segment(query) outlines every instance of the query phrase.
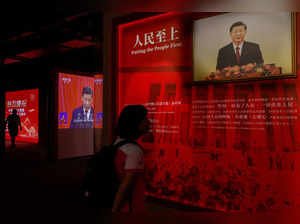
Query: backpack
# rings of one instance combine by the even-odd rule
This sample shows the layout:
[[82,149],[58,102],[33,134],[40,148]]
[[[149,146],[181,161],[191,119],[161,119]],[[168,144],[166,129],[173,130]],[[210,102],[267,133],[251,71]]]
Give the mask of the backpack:
[[[128,140],[123,140],[118,143],[107,146],[102,147],[100,151],[90,158],[88,162],[88,166],[87,170],[81,189],[82,196],[86,197],[88,201],[89,206],[93,207],[108,208],[112,208],[114,201],[116,195],[120,184],[118,178],[114,163],[115,156],[118,148],[128,143],[138,144],[136,142]],[[88,192],[88,196],[84,196],[86,192]]]

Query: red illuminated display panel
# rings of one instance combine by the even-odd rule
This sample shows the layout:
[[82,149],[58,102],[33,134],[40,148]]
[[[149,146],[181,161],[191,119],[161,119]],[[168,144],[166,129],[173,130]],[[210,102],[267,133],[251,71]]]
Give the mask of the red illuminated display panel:
[[[119,27],[119,54],[118,103],[118,113],[126,104],[142,104],[146,106],[149,112],[148,115],[152,125],[152,131],[140,141],[146,151],[145,159],[147,168],[147,194],[159,198],[163,198],[184,203],[191,203],[188,197],[183,196],[184,190],[180,189],[174,190],[169,189],[176,185],[184,184],[175,180],[184,177],[182,172],[186,172],[193,164],[191,149],[187,144],[189,140],[188,132],[189,128],[190,110],[190,106],[189,100],[190,90],[183,86],[192,81],[192,56],[191,51],[185,51],[191,47],[191,35],[185,35],[191,31],[191,23],[187,22],[187,18],[178,13],[168,13],[166,14],[123,25]],[[174,178],[173,185],[169,180]]]
[[160,67],[188,66],[192,66],[192,55],[190,51],[182,50],[191,48],[191,36],[187,35],[186,34],[191,32],[192,24],[186,23],[186,19],[181,13],[169,13],[167,14],[145,19],[137,22],[134,22],[119,26],[119,42],[121,45],[119,49],[119,68],[151,68],[155,67],[162,68]]
[[97,74],[99,75],[94,75],[94,80],[95,98],[95,128],[103,128],[103,75],[101,74]]
[[[18,113],[16,113],[20,116],[21,122],[22,130],[16,138],[16,142],[27,142],[38,143],[39,139],[39,93],[38,89],[32,89],[34,90],[29,90],[9,92],[5,93],[5,100],[6,104],[5,109],[5,114],[6,118],[9,114],[11,114],[13,109],[16,109]],[[8,140],[10,139],[9,133],[7,129],[4,137]]]
[[[191,205],[225,211],[258,211],[300,207],[299,155],[300,145],[299,101],[300,91],[298,80],[270,81],[213,85],[191,86],[192,76],[191,56],[192,49],[190,41],[193,34],[190,26],[195,18],[189,14],[166,13],[161,15],[119,26],[119,45],[118,102],[118,113],[127,104],[143,104],[148,108],[152,131],[140,141],[145,149],[147,195]],[[176,33],[183,44],[182,47],[163,49],[158,47],[166,43],[160,43],[161,31],[165,29],[167,37],[171,37],[167,27],[175,27]],[[205,13],[200,13],[199,18],[205,18]],[[155,48],[156,52],[148,50],[148,47]],[[300,16],[297,15],[297,24]],[[297,31],[297,41],[299,36]]]

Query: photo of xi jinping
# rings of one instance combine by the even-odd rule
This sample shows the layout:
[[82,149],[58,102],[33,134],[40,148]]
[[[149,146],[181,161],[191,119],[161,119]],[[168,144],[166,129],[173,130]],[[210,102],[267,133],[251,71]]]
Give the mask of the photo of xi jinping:
[[92,107],[93,99],[93,93],[92,89],[88,86],[87,86],[82,89],[81,99],[82,103],[82,105],[76,108],[72,111],[72,117],[70,125],[70,128],[93,128],[94,126],[94,108]]
[[277,12],[275,13],[223,13],[218,15],[205,18],[201,18],[193,22],[193,81],[231,81],[245,79],[265,79],[283,77],[296,76],[295,61],[295,17],[293,13],[287,12]]
[[231,25],[229,34],[231,38],[232,42],[220,49],[218,53],[216,69],[221,70],[228,67],[232,67],[236,65],[241,66],[250,64],[263,64],[264,60],[259,46],[258,44],[251,42],[245,40],[247,32],[247,25],[241,21],[238,21]]

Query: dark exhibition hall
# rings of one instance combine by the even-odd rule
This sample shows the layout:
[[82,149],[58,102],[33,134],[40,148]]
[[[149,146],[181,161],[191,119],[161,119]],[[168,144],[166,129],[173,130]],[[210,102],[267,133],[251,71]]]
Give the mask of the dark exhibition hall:
[[234,0],[214,1],[197,0],[177,1],[95,1],[30,1],[24,2],[8,2],[1,6],[0,58],[0,187],[1,223],[38,222],[55,222],[140,223],[264,223],[297,223],[300,205],[300,106],[299,56],[300,50],[300,5],[295,1],[268,0],[238,1]]

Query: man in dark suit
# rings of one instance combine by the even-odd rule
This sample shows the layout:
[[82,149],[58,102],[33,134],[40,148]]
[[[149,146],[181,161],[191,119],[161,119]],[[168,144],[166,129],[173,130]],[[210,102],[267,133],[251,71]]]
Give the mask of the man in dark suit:
[[246,41],[245,42],[245,38],[247,31],[247,25],[242,22],[235,22],[230,28],[230,35],[232,42],[219,50],[216,69],[221,71],[223,69],[227,67],[231,67],[236,65],[241,66],[249,64],[263,64],[264,61],[258,44]]
[[73,110],[72,115],[72,119],[70,124],[70,128],[93,128],[94,126],[94,110],[92,106],[93,98],[93,92],[91,88],[89,87],[84,87],[82,91],[82,98],[81,96],[82,105]]

